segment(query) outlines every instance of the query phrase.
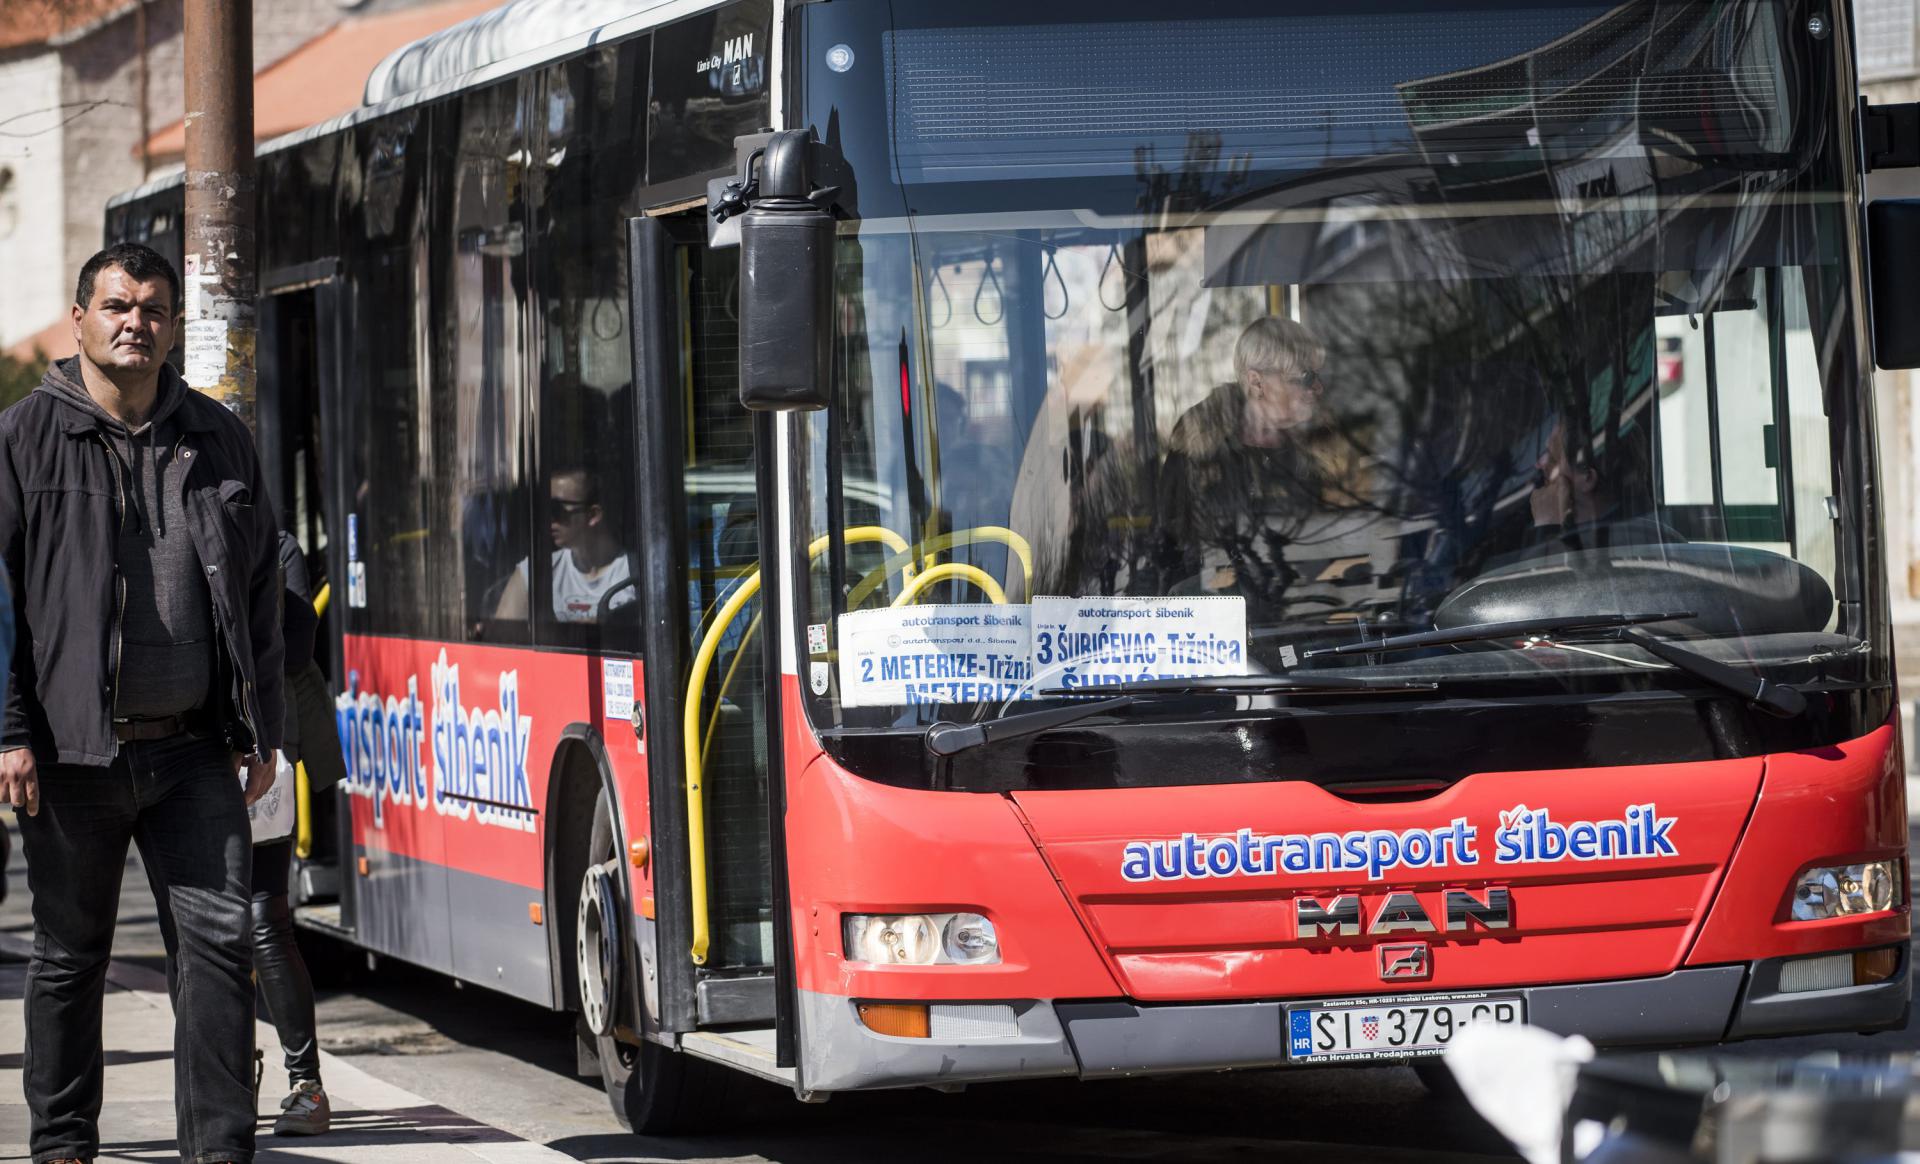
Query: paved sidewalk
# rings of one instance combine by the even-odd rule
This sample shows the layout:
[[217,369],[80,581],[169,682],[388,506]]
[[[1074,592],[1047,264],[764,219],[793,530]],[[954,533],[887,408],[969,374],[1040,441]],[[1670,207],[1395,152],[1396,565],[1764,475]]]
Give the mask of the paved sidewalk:
[[[333,1107],[333,1131],[322,1137],[280,1140],[269,1133],[285,1085],[278,1043],[271,1026],[261,1023],[256,1037],[269,1065],[262,1096],[258,1160],[264,1163],[307,1161],[425,1164],[559,1164],[572,1158],[471,1119],[377,1079],[341,1058],[322,1052],[322,1071]],[[101,1119],[102,1163],[175,1161],[172,1046],[173,1022],[163,975],[149,968],[116,962],[110,971],[104,1014],[107,1068],[105,1104]],[[15,934],[0,934],[0,1161],[27,1160],[28,1115],[20,1084],[24,1030],[22,1004],[29,941]]]

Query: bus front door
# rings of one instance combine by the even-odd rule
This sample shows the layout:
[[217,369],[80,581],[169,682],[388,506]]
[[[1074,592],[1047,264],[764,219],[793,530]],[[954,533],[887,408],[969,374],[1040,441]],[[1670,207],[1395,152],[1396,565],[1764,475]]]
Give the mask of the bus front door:
[[639,392],[640,504],[646,627],[643,644],[659,989],[658,1023],[667,1032],[720,1026],[771,1031],[776,1012],[774,886],[768,810],[768,682],[762,654],[768,634],[759,589],[760,513],[753,418],[738,403],[737,251],[708,248],[700,213],[634,220],[629,224],[635,381]]

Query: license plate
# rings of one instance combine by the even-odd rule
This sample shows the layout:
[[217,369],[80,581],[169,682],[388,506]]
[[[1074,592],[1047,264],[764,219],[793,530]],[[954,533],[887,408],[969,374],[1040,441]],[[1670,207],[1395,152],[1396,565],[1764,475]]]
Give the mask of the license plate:
[[1288,1052],[1292,1062],[1405,1057],[1439,1054],[1468,1025],[1485,1022],[1519,1026],[1526,1023],[1525,999],[1517,995],[1456,994],[1439,996],[1378,998],[1299,1006],[1288,1008]]

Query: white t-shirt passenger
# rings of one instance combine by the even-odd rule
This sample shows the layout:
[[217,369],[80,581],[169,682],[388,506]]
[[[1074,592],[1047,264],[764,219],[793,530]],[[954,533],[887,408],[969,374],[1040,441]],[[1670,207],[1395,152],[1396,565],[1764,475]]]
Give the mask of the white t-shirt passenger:
[[[571,623],[592,623],[597,621],[601,600],[606,593],[630,579],[629,557],[624,553],[619,554],[596,574],[591,576],[579,568],[571,551],[563,548],[554,551],[552,557],[552,600],[554,617],[557,621]],[[627,587],[613,597],[608,606],[609,611],[622,608],[635,600],[636,588]],[[530,586],[527,561],[523,560],[517,568],[523,584]]]

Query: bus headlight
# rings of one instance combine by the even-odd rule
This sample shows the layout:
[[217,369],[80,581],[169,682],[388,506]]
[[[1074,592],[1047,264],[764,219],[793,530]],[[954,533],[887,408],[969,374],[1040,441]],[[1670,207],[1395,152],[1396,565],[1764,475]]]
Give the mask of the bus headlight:
[[1896,859],[1854,865],[1813,868],[1804,873],[1794,887],[1790,914],[1794,921],[1807,921],[1849,916],[1891,910],[1904,899],[1901,881],[1901,863]]
[[847,960],[882,965],[977,965],[1001,962],[996,930],[988,919],[973,912],[905,915],[843,915],[843,932]]

